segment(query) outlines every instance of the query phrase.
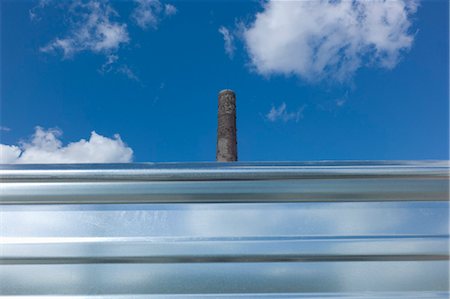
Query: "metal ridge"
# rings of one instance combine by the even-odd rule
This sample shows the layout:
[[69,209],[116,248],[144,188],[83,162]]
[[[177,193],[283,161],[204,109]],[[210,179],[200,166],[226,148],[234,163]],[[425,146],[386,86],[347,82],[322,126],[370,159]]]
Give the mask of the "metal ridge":
[[434,177],[449,178],[450,161],[321,161],[319,162],[252,162],[220,163],[147,163],[115,164],[54,164],[0,165],[0,182],[59,182],[68,181],[83,182],[96,181],[195,181],[246,180],[308,179],[318,179],[323,178],[330,179],[353,178],[419,178]]

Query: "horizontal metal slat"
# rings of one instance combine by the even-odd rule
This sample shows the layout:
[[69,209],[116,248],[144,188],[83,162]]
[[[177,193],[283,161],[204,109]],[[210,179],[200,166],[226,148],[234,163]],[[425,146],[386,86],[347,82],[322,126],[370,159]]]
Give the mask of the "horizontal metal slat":
[[0,204],[74,204],[117,203],[193,203],[197,202],[212,203],[227,202],[231,203],[244,202],[314,202],[397,201],[448,201],[448,191],[449,183],[447,179],[389,179],[342,179],[337,181],[332,179],[298,180],[246,181],[177,182],[97,182],[75,183],[70,182],[20,183],[1,183]]

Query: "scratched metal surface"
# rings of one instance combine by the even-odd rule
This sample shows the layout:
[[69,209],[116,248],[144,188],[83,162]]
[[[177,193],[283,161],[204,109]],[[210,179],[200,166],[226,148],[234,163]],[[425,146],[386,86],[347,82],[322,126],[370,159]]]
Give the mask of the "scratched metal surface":
[[6,298],[40,298],[57,295],[67,298],[181,298],[185,297],[226,298],[449,298],[449,163],[445,161],[362,162],[266,163],[188,163],[96,165],[0,165],[0,172],[0,296]]

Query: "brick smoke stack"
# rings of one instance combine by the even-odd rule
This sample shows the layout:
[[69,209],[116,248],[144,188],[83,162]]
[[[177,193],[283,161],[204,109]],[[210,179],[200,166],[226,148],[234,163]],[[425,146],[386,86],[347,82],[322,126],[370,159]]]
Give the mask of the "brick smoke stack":
[[218,123],[217,136],[216,157],[216,161],[221,162],[230,162],[237,161],[237,153],[236,120],[236,96],[234,91],[226,89],[219,92],[218,99]]

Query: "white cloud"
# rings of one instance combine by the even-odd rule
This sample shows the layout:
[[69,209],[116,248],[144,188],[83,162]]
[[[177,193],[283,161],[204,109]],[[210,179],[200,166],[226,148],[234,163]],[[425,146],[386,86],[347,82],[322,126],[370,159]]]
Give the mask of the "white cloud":
[[340,107],[344,105],[346,103],[346,99],[341,98],[336,100],[335,99],[336,106]]
[[177,9],[174,5],[170,4],[166,4],[165,7],[165,15],[170,16],[175,15],[177,13]]
[[130,39],[128,34],[127,25],[113,20],[119,14],[105,1],[92,0],[87,2],[76,1],[72,3],[68,9],[70,16],[70,26],[68,34],[64,37],[55,39],[45,46],[41,48],[41,51],[48,52],[62,51],[65,58],[71,57],[78,52],[85,51],[91,51],[97,53],[110,53],[118,50],[121,45],[128,43]]
[[3,131],[8,132],[12,130],[8,127],[2,126],[0,126],[0,131]]
[[124,64],[119,64],[118,59],[119,61],[119,56],[114,54],[111,54],[106,57],[106,60],[104,64],[100,67],[99,72],[103,74],[111,72],[119,73],[124,75],[130,79],[135,81],[140,82],[139,78],[136,74],[128,65]]
[[293,112],[288,112],[286,103],[283,102],[277,109],[274,105],[271,109],[266,115],[267,120],[272,121],[270,122],[275,122],[280,120],[284,122],[293,121],[298,122],[302,117],[303,119],[303,111],[305,107],[305,106],[300,107],[297,111]]
[[93,131],[89,140],[82,139],[64,146],[59,138],[63,132],[57,129],[46,130],[37,126],[35,132],[29,142],[24,142],[17,146],[0,144],[0,163],[101,163],[128,162],[132,161],[133,150],[124,143],[118,134],[114,135],[114,138],[108,138],[100,135]]
[[390,69],[397,64],[402,53],[411,48],[414,38],[410,31],[411,23],[410,18],[415,12],[418,5],[416,0],[379,0],[367,1],[343,0],[339,1],[323,0],[319,1],[270,1],[265,3],[262,12],[256,14],[254,22],[244,30],[243,37],[253,66],[258,73],[265,75],[277,74],[290,75],[295,75],[309,81],[316,81],[324,79],[331,79],[342,81],[349,79],[359,68],[365,65],[379,66]]
[[[64,10],[64,24],[68,24],[66,33],[53,39],[39,50],[45,53],[61,53],[64,59],[71,58],[76,54],[80,52],[91,52],[105,56],[106,62],[97,70],[102,74],[111,72],[124,75],[132,80],[140,82],[139,78],[134,70],[126,64],[120,63],[119,51],[127,44],[131,41],[126,22],[121,22],[118,13],[112,6],[113,2],[108,0],[79,0],[69,1],[39,0],[38,4],[29,11],[31,21],[37,21],[41,19],[40,11],[51,5]],[[145,29],[149,27],[156,29],[159,22],[164,18],[177,14],[177,8],[171,4],[163,4],[158,0],[134,0],[138,4],[131,13],[131,17],[141,28]]]
[[156,29],[161,19],[166,16],[171,16],[177,13],[177,10],[175,6],[170,4],[163,5],[159,0],[135,0],[137,6],[132,13],[132,17],[136,24],[143,29],[151,28]]
[[20,155],[21,151],[19,147],[15,146],[11,146],[2,144],[0,144],[0,164],[4,164],[15,163]]
[[225,51],[229,58],[232,59],[234,55],[235,48],[234,41],[234,37],[226,27],[222,26],[219,29],[219,33],[221,33],[223,37],[224,41],[224,45]]
[[118,68],[117,72],[122,74],[126,76],[130,79],[135,81],[140,82],[140,81],[139,77],[135,74],[135,72],[126,65],[123,65]]
[[341,107],[345,105],[347,102],[349,98],[349,91],[347,90],[343,96],[336,99],[335,100],[334,102],[337,107]]
[[111,54],[106,57],[106,61],[101,67],[99,70],[101,73],[106,73],[112,71],[112,70],[117,62],[119,58],[118,55],[112,54]]
[[39,12],[42,9],[49,5],[49,4],[51,0],[39,0],[36,5],[29,10],[29,17],[31,21],[40,21],[41,19]]

